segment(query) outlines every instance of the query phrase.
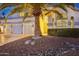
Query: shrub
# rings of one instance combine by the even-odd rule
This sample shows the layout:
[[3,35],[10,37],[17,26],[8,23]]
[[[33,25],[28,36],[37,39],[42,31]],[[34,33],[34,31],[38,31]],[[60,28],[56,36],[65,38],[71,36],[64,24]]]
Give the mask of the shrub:
[[62,29],[50,29],[48,30],[48,34],[52,36],[58,36],[71,37],[79,37],[79,29],[77,28],[66,28]]

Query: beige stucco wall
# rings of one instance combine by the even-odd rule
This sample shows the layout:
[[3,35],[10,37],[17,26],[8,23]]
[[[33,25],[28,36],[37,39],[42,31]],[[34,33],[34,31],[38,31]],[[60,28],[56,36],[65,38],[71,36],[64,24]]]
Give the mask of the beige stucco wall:
[[[24,20],[22,18],[12,19],[8,19],[7,23],[8,23],[7,27],[6,30],[7,28],[7,33],[12,34],[29,34],[27,35],[31,34],[30,35],[32,34],[33,36],[34,32],[34,22],[35,18],[33,17],[29,17],[25,19],[25,22],[21,21]],[[1,20],[1,23],[5,23],[5,21],[3,20]],[[4,25],[3,28],[5,27]]]
[[68,12],[67,14],[68,18],[69,23],[70,22],[72,15],[74,18],[74,26],[75,28],[79,28],[79,12],[77,11],[75,11],[69,8],[67,8]]

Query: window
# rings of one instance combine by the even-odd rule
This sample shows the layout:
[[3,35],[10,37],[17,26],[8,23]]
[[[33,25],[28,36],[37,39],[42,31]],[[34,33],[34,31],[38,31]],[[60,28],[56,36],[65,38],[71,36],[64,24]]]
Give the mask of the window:
[[70,23],[70,27],[73,28],[74,28],[74,18],[75,17],[71,16]]

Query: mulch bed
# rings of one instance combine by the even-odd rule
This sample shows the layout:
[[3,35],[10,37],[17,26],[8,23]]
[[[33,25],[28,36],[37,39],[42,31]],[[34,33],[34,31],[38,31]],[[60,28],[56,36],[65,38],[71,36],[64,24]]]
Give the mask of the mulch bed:
[[[50,36],[46,37],[42,37],[41,39],[35,40],[34,40],[30,37],[25,38],[17,40],[13,42],[8,43],[2,46],[0,46],[0,55],[3,56],[74,56],[72,55],[77,56],[79,55],[79,49],[76,47],[72,46],[72,44],[77,45],[78,47],[79,43],[79,38],[71,38],[67,37],[69,38],[65,37],[61,37]],[[35,42],[35,44],[33,45],[29,44],[25,44],[25,43],[27,40],[31,40]],[[67,41],[69,44],[66,44]]]

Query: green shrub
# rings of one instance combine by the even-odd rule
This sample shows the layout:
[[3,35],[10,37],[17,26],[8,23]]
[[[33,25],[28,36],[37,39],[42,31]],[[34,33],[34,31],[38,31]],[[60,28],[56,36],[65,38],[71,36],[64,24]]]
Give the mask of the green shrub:
[[77,28],[67,28],[63,29],[50,29],[48,30],[48,34],[54,36],[58,36],[71,37],[79,37],[79,29]]

